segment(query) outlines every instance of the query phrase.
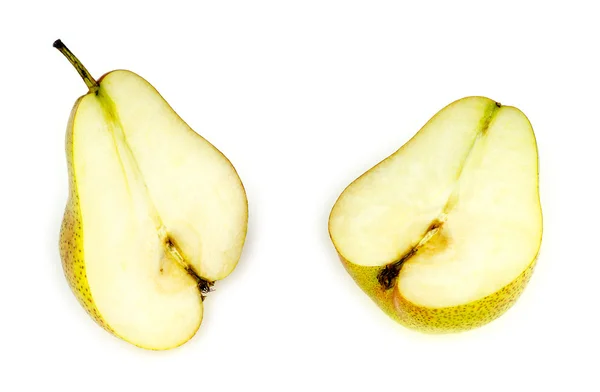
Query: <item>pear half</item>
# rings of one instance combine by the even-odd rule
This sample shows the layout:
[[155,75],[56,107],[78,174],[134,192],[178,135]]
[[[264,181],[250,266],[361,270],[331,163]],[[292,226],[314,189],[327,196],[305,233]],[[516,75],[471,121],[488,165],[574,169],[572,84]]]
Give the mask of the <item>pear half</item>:
[[248,218],[247,199],[241,180],[229,160],[217,149],[188,126],[147,81],[134,73],[123,70],[111,71],[96,81],[59,39],[54,44],[76,68],[88,86],[89,92],[76,101],[68,124],[66,144],[70,192],[60,234],[60,253],[67,281],[79,301],[96,322],[113,334],[139,347],[158,350],[176,347],[188,341],[197,331],[203,318],[203,299],[215,282],[228,276],[237,265],[245,240]]
[[482,326],[503,314],[519,297],[532,275],[542,238],[542,215],[538,186],[538,150],[532,126],[524,114],[516,108],[502,105],[485,97],[467,97],[452,103],[441,110],[401,148],[351,183],[341,194],[332,209],[329,219],[330,237],[346,269],[360,287],[391,317],[405,326],[427,333],[459,332]]

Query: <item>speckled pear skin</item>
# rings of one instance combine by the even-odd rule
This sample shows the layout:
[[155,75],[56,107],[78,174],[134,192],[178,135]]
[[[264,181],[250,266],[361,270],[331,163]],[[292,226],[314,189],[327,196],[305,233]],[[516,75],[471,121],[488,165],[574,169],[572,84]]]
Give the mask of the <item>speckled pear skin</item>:
[[441,308],[433,308],[421,307],[409,301],[399,293],[397,283],[393,288],[386,290],[379,283],[377,277],[382,268],[381,266],[369,267],[355,265],[339,255],[341,261],[346,270],[358,285],[390,318],[407,327],[425,333],[435,334],[463,332],[485,325],[496,319],[506,312],[518,299],[527,285],[535,268],[537,256],[521,274],[510,283],[496,292],[476,301],[455,307]]
[[394,303],[393,299],[394,291],[393,289],[385,290],[379,283],[377,277],[382,268],[381,266],[368,267],[356,265],[348,261],[342,256],[338,254],[338,256],[346,270],[356,283],[387,315],[396,321],[401,322],[394,307]]
[[66,133],[66,150],[69,184],[69,193],[60,232],[59,246],[63,269],[70,288],[75,295],[79,302],[96,323],[109,332],[114,333],[101,316],[93,300],[87,278],[84,260],[83,235],[83,228],[78,195],[76,177],[73,164],[73,135],[75,114],[83,96],[76,101],[71,112]]

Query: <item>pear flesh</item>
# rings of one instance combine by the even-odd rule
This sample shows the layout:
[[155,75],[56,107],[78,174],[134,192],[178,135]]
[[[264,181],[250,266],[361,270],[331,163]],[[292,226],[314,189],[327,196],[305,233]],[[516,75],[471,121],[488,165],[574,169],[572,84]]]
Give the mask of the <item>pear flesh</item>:
[[[439,112],[410,140],[392,155],[361,176],[346,188],[333,207],[329,222],[329,230],[333,243],[352,276],[391,316],[404,324],[423,331],[436,332],[460,331],[482,325],[496,318],[514,302],[527,282],[541,243],[542,217],[538,189],[538,157],[535,136],[527,117],[516,108],[502,105],[483,97],[467,97],[451,104]],[[508,290],[515,281],[518,287]]]
[[187,125],[148,82],[133,72],[119,70],[106,74],[89,93],[79,99],[72,111],[67,140],[71,193],[61,233],[61,253],[68,280],[80,301],[96,321],[112,333],[135,345],[150,349],[166,349],[182,345],[196,333],[203,319],[203,300],[213,283],[228,276],[234,269],[241,255],[247,228],[247,202],[244,188],[233,166],[225,156]]

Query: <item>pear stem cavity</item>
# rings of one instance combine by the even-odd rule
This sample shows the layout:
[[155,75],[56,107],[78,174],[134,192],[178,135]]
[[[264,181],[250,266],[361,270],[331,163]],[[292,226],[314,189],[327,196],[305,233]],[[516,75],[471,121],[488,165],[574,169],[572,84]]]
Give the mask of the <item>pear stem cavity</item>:
[[72,64],[84,81],[89,89],[89,93],[94,93],[98,90],[99,86],[97,82],[90,73],[78,59],[63,43],[59,38],[53,43],[53,47],[59,50],[69,61]]

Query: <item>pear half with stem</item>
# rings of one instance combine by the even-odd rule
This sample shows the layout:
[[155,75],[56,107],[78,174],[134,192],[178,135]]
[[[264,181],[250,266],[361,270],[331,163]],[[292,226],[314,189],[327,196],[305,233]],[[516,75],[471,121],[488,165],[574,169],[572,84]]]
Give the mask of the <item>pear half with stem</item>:
[[346,269],[356,282],[391,318],[408,327],[427,333],[443,333],[463,331],[481,326],[499,317],[517,300],[531,277],[541,244],[542,234],[542,214],[538,186],[538,157],[537,144],[531,124],[521,111],[484,97],[467,97],[452,103],[441,110],[402,147],[351,183],[341,194],[332,208],[329,219],[330,237]]
[[203,318],[203,300],[215,282],[228,276],[237,265],[245,241],[248,219],[248,204],[243,184],[231,163],[220,151],[189,127],[147,81],[133,72],[122,70],[109,72],[96,81],[61,41],[57,40],[53,45],[72,63],[90,90],[76,101],[68,123],[66,145],[70,191],[60,233],[60,254],[68,283],[79,301],[95,321],[109,332],[136,346],[156,350],[173,348],[181,345],[195,335]]

